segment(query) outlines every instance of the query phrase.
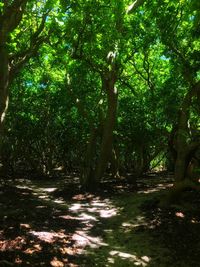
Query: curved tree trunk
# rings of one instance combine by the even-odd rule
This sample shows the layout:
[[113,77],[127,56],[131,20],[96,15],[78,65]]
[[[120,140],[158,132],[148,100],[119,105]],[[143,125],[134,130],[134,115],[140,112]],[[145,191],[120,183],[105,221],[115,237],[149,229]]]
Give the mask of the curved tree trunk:
[[[9,35],[19,24],[22,18],[25,7],[28,1],[26,0],[15,0],[11,2],[13,3],[7,4],[9,3],[4,3],[3,10],[0,15],[0,142],[1,142],[3,131],[3,126],[4,120],[8,106],[9,96],[9,86],[11,78],[11,70],[9,62],[9,56],[7,47],[7,43]],[[1,155],[2,151],[0,151]]]
[[189,111],[191,104],[192,98],[197,96],[198,93],[200,89],[200,82],[199,82],[194,85],[186,95],[183,101],[183,102],[179,115],[179,121],[176,134],[175,135],[174,146],[176,151],[175,170],[175,185],[184,182],[187,178],[188,180],[187,174],[187,170],[191,160],[194,153],[200,145],[199,140],[192,141],[191,138],[189,131],[188,125],[189,117]]

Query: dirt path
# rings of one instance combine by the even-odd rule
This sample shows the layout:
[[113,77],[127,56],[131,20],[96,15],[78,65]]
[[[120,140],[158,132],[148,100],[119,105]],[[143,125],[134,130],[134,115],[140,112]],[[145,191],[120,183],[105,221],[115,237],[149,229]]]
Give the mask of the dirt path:
[[116,184],[113,188],[114,195],[109,192],[97,195],[75,193],[68,180],[33,181],[20,179],[2,184],[0,198],[1,208],[0,245],[1,250],[0,259],[0,266],[95,266],[120,266],[175,267],[192,267],[200,266],[197,260],[200,250],[200,244],[198,236],[200,232],[198,213],[188,214],[177,206],[167,210],[162,210],[158,205],[158,201],[161,196],[171,184],[171,178],[150,177],[141,181],[137,191],[128,189],[125,184]]

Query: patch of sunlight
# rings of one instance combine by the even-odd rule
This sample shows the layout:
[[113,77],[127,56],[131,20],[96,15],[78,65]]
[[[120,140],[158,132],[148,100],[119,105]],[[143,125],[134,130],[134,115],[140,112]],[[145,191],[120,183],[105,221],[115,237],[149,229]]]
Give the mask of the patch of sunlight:
[[22,192],[21,195],[30,195],[30,192]]
[[157,186],[153,188],[149,188],[142,190],[141,190],[136,193],[141,194],[148,194],[161,191],[162,190],[169,188],[173,186],[172,182],[171,184],[161,184],[155,185]]
[[94,212],[98,212],[98,208],[97,207],[94,207],[86,209],[89,210],[87,211],[93,213]]
[[95,225],[92,223],[97,222],[98,222],[98,219],[94,216],[89,215],[85,213],[81,213],[81,214],[77,216],[63,215],[58,217],[61,218],[65,220],[75,220],[82,221],[83,224],[86,225],[85,228],[81,228],[86,231],[90,229]]
[[109,218],[114,216],[117,215],[117,209],[113,208],[112,209],[104,210],[100,210],[100,217],[105,218]]
[[23,252],[26,254],[30,254],[30,255],[36,252],[40,252],[42,250],[42,246],[40,244],[35,244],[33,247],[29,248],[28,248]]
[[61,254],[66,255],[75,255],[73,254],[77,253],[77,249],[71,246],[67,247],[69,246],[63,246],[65,247],[60,247],[59,250],[61,253]]
[[21,178],[17,180],[17,182],[29,184],[32,184],[32,181],[27,179]]
[[[107,258],[108,263],[114,264],[115,262],[114,258]],[[108,266],[107,264],[106,266]]]
[[67,215],[63,215],[58,217],[66,220],[79,220],[79,217]]
[[31,187],[27,185],[28,186],[24,185],[16,185],[15,187],[19,189],[25,189],[32,190],[32,187]]
[[64,166],[60,166],[53,169],[55,171],[62,171],[64,168]]
[[200,223],[197,219],[193,218],[192,217],[191,223],[195,224],[199,224]]
[[50,198],[46,195],[39,195],[38,198],[41,199],[50,200]]
[[61,198],[57,198],[59,199],[55,199],[54,202],[58,204],[65,204],[65,201]]
[[92,207],[88,209],[88,211],[95,212],[99,213],[99,216],[103,218],[109,218],[117,215],[119,209],[118,209],[114,207],[109,199],[105,199],[104,201],[98,200],[96,200],[92,201],[91,205]]
[[51,260],[50,265],[50,266],[55,267],[64,267],[65,265],[66,264],[61,261],[56,258],[58,257],[55,257]]
[[106,203],[101,202],[94,200],[96,201],[92,201],[91,205],[97,207],[102,207],[106,206]]
[[89,236],[87,232],[85,231],[76,231],[72,237],[72,240],[74,240],[77,246],[84,247],[88,246],[92,248],[99,248],[101,246],[108,246],[108,244],[103,242],[102,238],[100,237],[95,237]]
[[47,206],[36,206],[36,209],[42,209],[47,208]]
[[145,217],[141,216],[137,216],[135,220],[134,221],[124,222],[122,224],[122,228],[126,228],[124,229],[126,233],[127,232],[128,232],[135,228],[139,227],[140,226],[147,226],[148,224],[146,220],[145,221]]
[[62,232],[57,233],[55,232],[39,231],[30,231],[29,233],[34,236],[41,240],[42,241],[49,243],[53,243],[59,238],[64,239],[62,238],[68,237]]
[[91,194],[80,194],[73,196],[73,198],[71,199],[80,201],[83,200],[88,200],[93,198],[95,196]]
[[104,232],[108,233],[112,233],[114,231],[111,229],[105,229]]
[[4,111],[1,116],[1,123],[3,123],[6,113],[8,106],[9,99],[7,96],[6,101],[6,105]]
[[[151,259],[150,257],[146,256],[139,257],[135,255],[123,252],[112,250],[114,251],[110,251],[109,255],[113,257],[120,257],[120,258],[125,260],[127,259],[132,262],[135,264],[133,265],[139,266],[143,266],[143,267],[147,266]],[[111,259],[110,256],[108,259],[112,260]]]
[[26,243],[25,237],[23,236],[18,236],[14,239],[9,239],[0,241],[0,249],[1,253],[3,251],[13,250],[13,251],[17,249],[22,249],[22,248]]
[[83,206],[79,203],[76,203],[72,204],[72,205],[69,209],[69,210],[74,211],[80,210],[82,207]]
[[[18,255],[15,259],[15,262],[17,265],[22,264],[23,261],[22,260]],[[8,262],[6,262],[5,265],[8,265]],[[10,263],[9,264],[10,266]],[[11,265],[12,265],[12,264],[11,263]]]
[[53,187],[55,188],[46,188],[42,189],[42,191],[47,192],[53,192],[57,190],[57,188]]
[[[113,216],[117,215],[119,209],[114,207],[109,199],[104,199],[103,201],[97,198],[89,203],[80,204],[82,203],[73,203],[69,209],[70,210],[73,212],[83,211],[85,215],[85,220],[89,219],[89,220],[97,220],[96,217],[97,216],[101,217],[102,218],[109,218]],[[86,212],[96,214],[92,219],[92,216],[89,215],[88,214],[86,219]],[[81,218],[80,214],[79,217],[80,218]]]
[[176,217],[183,218],[186,216],[181,212],[177,212],[175,213]]
[[81,213],[79,217],[80,220],[85,220],[94,221],[98,221],[96,217],[94,216],[89,215],[85,213]]
[[20,226],[21,229],[31,229],[31,225],[29,224],[27,224],[21,223]]

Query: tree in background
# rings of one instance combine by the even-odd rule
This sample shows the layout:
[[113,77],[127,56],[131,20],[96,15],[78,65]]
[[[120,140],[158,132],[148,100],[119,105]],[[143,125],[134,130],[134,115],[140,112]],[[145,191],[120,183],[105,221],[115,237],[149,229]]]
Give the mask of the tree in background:
[[175,161],[175,179],[178,184],[184,182],[185,179],[188,179],[188,167],[192,162],[199,147],[200,143],[198,129],[199,104],[200,88],[199,76],[200,66],[199,55],[200,57],[199,34],[199,16],[200,18],[199,4],[191,1],[187,2],[183,1],[182,2],[176,1],[172,3],[166,0],[165,4],[155,7],[153,13],[155,15],[157,24],[160,32],[160,37],[162,42],[166,47],[166,56],[170,57],[173,65],[175,66],[174,70],[176,74],[175,78],[179,81],[179,86],[185,89],[180,102],[179,105],[176,124],[173,127],[173,142],[172,146],[174,151]]
[[[27,3],[20,24],[9,36],[6,47],[10,66],[9,72],[15,79],[11,87],[11,102],[5,127],[5,135],[3,143],[4,153],[4,163],[8,162],[18,170],[19,164],[30,170],[47,175],[54,175],[54,170],[60,168],[67,172],[80,171],[82,187],[92,189],[97,188],[105,173],[115,177],[129,173],[130,182],[134,183],[138,177],[151,170],[157,165],[164,168],[170,158],[172,170],[174,164],[176,180],[184,180],[188,175],[188,170],[196,159],[199,146],[198,132],[199,118],[199,45],[197,41],[198,34],[198,9],[194,4],[176,1],[172,3],[168,1],[161,5],[160,1],[135,1],[132,5],[127,1],[79,1],[46,2]],[[21,35],[22,43],[17,41]],[[19,29],[28,29],[22,33]],[[30,31],[30,25],[34,26]]]

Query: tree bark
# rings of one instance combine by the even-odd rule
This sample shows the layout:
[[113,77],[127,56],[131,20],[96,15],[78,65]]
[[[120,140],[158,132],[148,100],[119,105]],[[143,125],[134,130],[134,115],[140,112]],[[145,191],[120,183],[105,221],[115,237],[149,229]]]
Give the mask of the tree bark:
[[111,173],[113,178],[118,178],[120,177],[119,170],[119,160],[117,151],[113,148],[112,147],[111,160],[110,158],[111,168]]
[[10,73],[11,71],[9,63],[9,56],[7,48],[7,40],[9,35],[19,24],[22,18],[23,13],[27,2],[29,1],[25,0],[15,0],[9,5],[5,3],[3,12],[0,16],[0,138],[2,137],[3,125],[6,112],[8,106],[9,94],[8,90],[10,81]]
[[199,146],[200,145],[198,141],[191,141],[191,137],[189,133],[188,125],[189,117],[189,112],[193,96],[194,97],[196,97],[199,91],[200,87],[200,82],[197,82],[188,92],[184,98],[181,108],[179,112],[179,120],[177,128],[177,131],[174,137],[175,138],[174,142],[174,146],[176,151],[175,170],[175,184],[177,183],[178,184],[187,179],[187,169],[189,165],[193,155],[193,153]]
[[95,172],[95,177],[94,181],[97,185],[98,184],[103,176],[108,164],[108,162],[111,156],[113,143],[113,133],[116,121],[117,109],[118,95],[117,90],[115,86],[116,79],[116,75],[115,71],[109,71],[108,74],[102,77],[102,85],[107,95],[107,112],[103,130],[102,142],[101,143],[100,154]]
[[87,149],[84,161],[84,163],[81,175],[81,185],[83,189],[89,190],[93,189],[93,179],[94,171],[95,157],[96,145],[97,133],[97,129],[95,128],[94,127],[91,131],[87,146]]
[[5,46],[2,45],[0,48],[0,63],[1,61],[0,68],[0,136],[2,136],[3,126],[5,115],[8,105],[8,95],[9,77],[9,69],[8,54]]
[[129,14],[133,13],[136,9],[144,4],[145,0],[138,0],[134,1],[130,6],[129,5],[126,11],[127,14]]

